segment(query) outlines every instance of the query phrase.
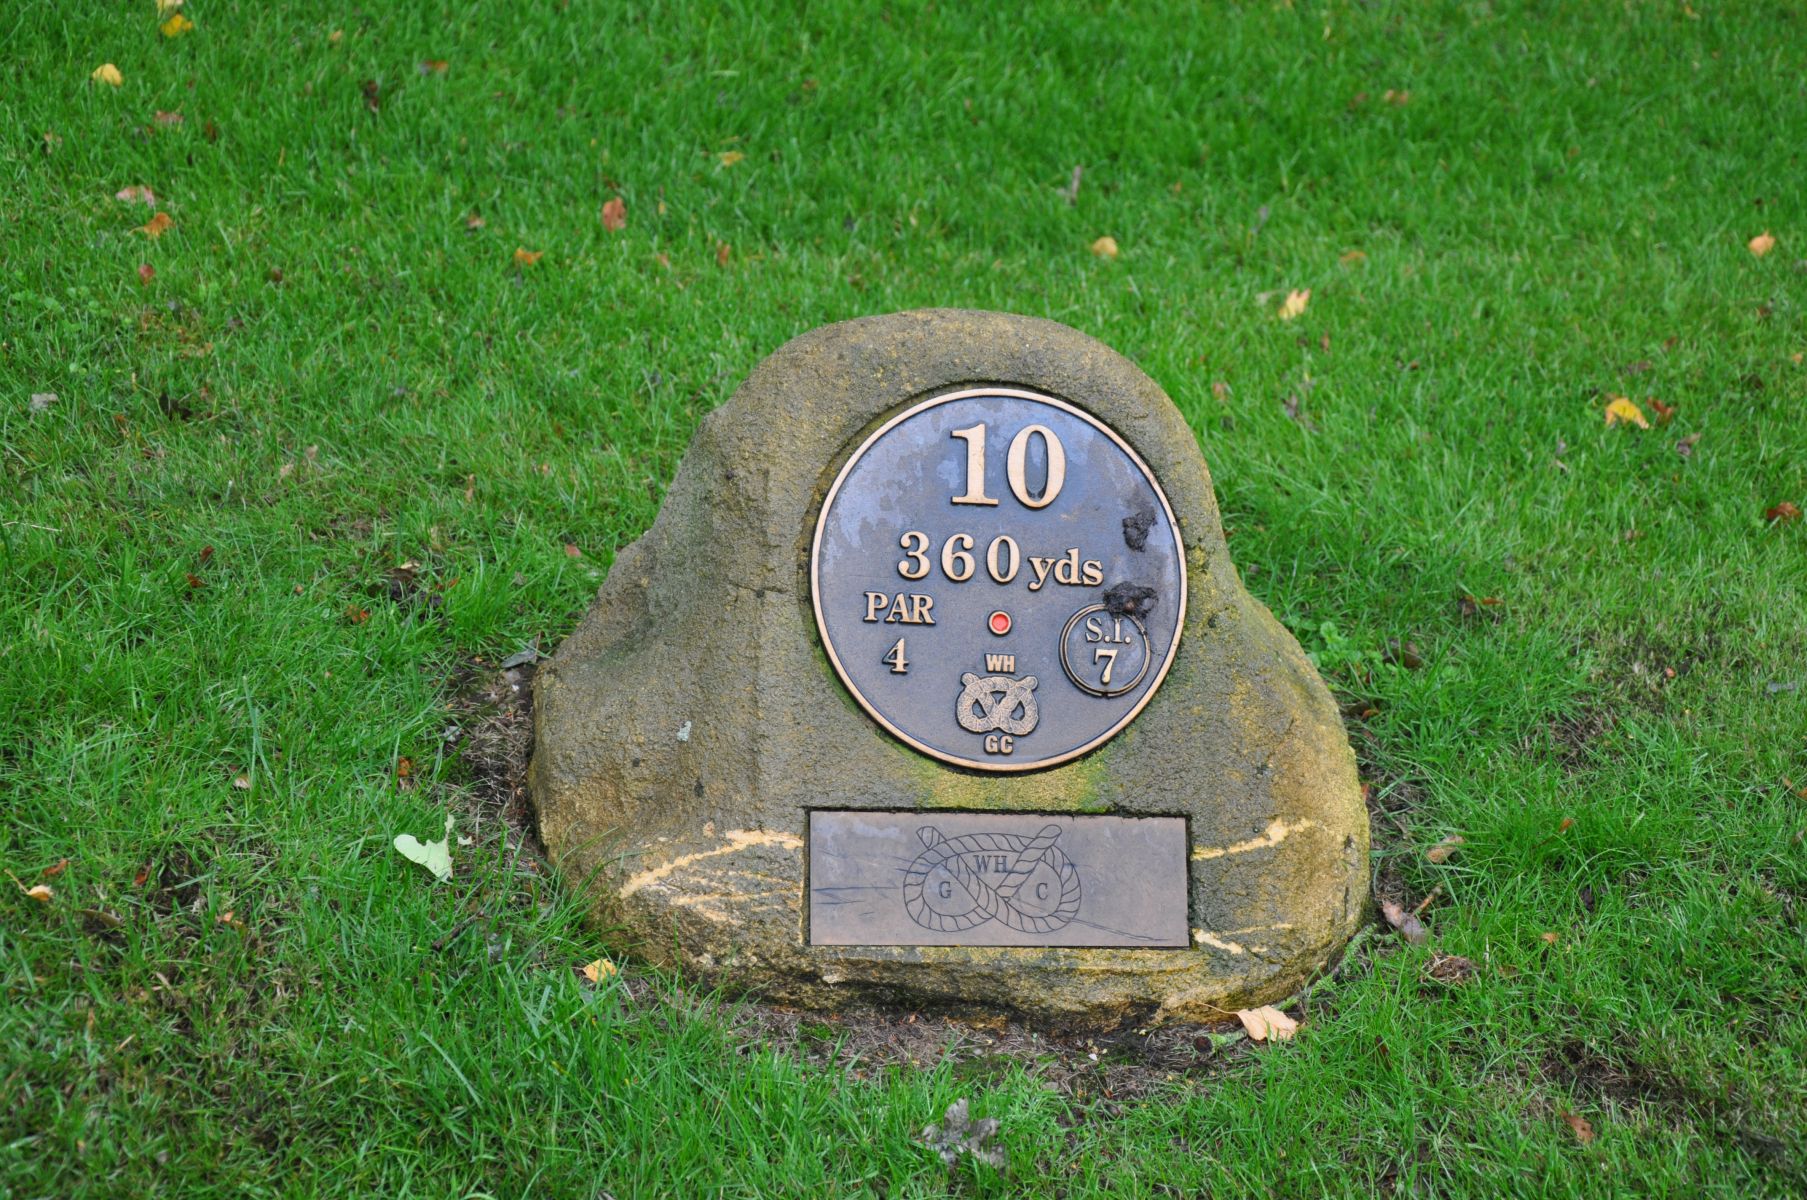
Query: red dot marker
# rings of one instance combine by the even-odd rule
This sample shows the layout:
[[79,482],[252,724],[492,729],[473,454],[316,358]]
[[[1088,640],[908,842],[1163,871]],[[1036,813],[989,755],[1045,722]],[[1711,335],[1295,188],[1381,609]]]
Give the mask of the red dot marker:
[[1002,636],[1008,633],[1012,626],[1012,619],[1007,612],[1000,610],[991,613],[988,619],[988,625],[991,632],[995,635]]

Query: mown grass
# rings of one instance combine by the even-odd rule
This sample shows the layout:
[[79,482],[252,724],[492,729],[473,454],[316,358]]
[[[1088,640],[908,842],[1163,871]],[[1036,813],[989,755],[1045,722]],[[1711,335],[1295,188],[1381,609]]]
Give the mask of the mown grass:
[[[1806,16],[1793,4],[1072,6],[840,5],[302,6],[191,2],[192,33],[161,38],[149,4],[16,6],[0,19],[0,320],[0,863],[51,902],[0,886],[0,1195],[840,1195],[1797,1194],[1807,1186],[1807,847],[1807,524],[1764,519],[1783,500],[1807,507]],[[575,976],[607,944],[577,924],[573,889],[527,869],[492,813],[443,888],[388,849],[395,832],[432,836],[472,782],[447,696],[459,664],[563,635],[621,547],[649,524],[690,432],[767,351],[820,322],[931,304],[1006,309],[1065,320],[1128,353],[1164,385],[1200,435],[1248,585],[1320,656],[1344,699],[1381,815],[1377,876],[1427,909],[1432,946],[1379,943],[1312,1004],[1302,1036],[1128,1105],[1045,1090],[1034,1061],[977,1079],[945,1063],[856,1074],[747,1042],[718,1007],[678,993],[652,1004]],[[1003,1123],[1011,1174],[944,1169],[914,1135],[959,1094]],[[1608,393],[1677,406],[1669,425],[1605,428]],[[174,226],[154,241],[118,189],[150,185]],[[1433,952],[1470,957],[1479,974],[1454,987],[1426,978]],[[1417,643],[1422,670],[1383,661],[1388,637]],[[1312,289],[1303,318],[1275,320],[1279,295]],[[1441,867],[1422,851],[1451,832],[1467,843]],[[600,207],[619,195],[627,228],[605,230]],[[110,60],[123,87],[88,82]]]

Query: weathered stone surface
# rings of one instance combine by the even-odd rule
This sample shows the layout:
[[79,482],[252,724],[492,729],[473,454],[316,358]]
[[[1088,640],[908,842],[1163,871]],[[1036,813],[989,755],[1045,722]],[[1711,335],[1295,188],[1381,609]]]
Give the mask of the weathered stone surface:
[[[1106,1024],[1146,1010],[1201,1020],[1287,995],[1325,964],[1357,926],[1366,902],[1368,831],[1353,756],[1333,700],[1293,638],[1243,588],[1228,557],[1210,480],[1191,430],[1152,380],[1101,343],[1053,322],[972,311],[927,310],[829,325],[791,341],[758,367],[730,401],[703,421],[651,531],[620,553],[589,614],[538,675],[532,784],[543,840],[569,881],[589,889],[597,920],[641,956],[790,1002],[832,1006],[856,993],[1014,1009],[1062,1023]],[[992,382],[1059,396],[1097,415],[1131,443],[1160,479],[1184,532],[1191,591],[1181,646],[1168,679],[1130,727],[1094,752],[1062,766],[1021,776],[986,776],[945,767],[886,735],[845,693],[821,649],[807,591],[809,544],[820,503],[843,460],[881,419],[937,392]],[[1190,833],[1190,949],[1037,949],[948,946],[808,946],[804,921],[806,811],[811,808],[938,809],[1186,815]]]

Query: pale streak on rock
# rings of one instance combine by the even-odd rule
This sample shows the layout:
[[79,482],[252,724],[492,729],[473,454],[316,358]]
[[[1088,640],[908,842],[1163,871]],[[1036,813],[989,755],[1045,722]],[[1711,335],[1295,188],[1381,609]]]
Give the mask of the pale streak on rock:
[[[764,901],[783,894],[778,892],[752,892],[718,891],[705,893],[690,893],[674,898],[671,902],[672,906],[687,908],[708,919],[720,923],[729,923],[737,919],[737,914],[744,914],[745,906]],[[725,901],[741,907],[732,911],[723,905]]]
[[624,883],[617,894],[624,899],[649,886],[660,883],[674,873],[696,862],[761,846],[774,846],[800,851],[803,847],[802,838],[783,832],[749,830],[729,830],[724,835],[728,844],[714,849],[683,855],[660,866],[639,872]]
[[1267,848],[1274,846],[1292,834],[1318,825],[1315,819],[1306,818],[1289,825],[1282,819],[1277,819],[1270,823],[1262,835],[1224,847],[1195,847],[1191,855],[1194,861],[1205,860]]
[[1235,942],[1224,940],[1203,929],[1193,929],[1192,934],[1193,940],[1197,943],[1230,953],[1238,955],[1242,955],[1247,952],[1245,947]]

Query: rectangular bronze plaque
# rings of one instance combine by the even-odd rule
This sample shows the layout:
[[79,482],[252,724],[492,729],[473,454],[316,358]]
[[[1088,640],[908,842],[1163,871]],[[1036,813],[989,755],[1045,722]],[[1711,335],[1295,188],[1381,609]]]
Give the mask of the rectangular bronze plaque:
[[1071,947],[1187,947],[1187,844],[1184,818],[1022,813],[986,814],[928,810],[907,812],[842,810],[809,813],[809,942],[819,945],[933,945]]

